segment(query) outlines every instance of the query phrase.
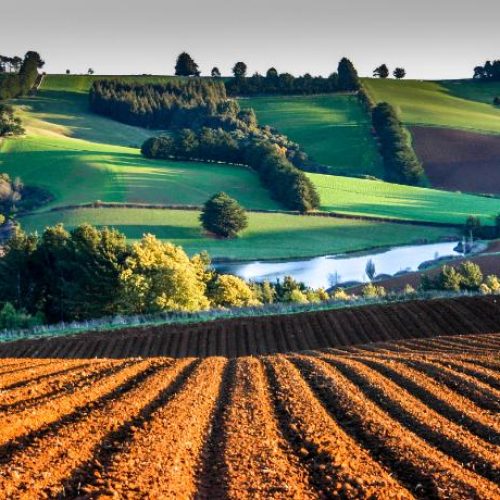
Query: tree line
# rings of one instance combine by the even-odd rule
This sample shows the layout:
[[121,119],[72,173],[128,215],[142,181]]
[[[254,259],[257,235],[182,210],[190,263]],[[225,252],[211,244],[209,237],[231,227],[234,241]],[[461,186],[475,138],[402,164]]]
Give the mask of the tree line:
[[[233,78],[226,81],[226,88],[228,95],[233,96],[241,95],[290,94],[308,95],[322,93],[345,92],[355,92],[359,90],[360,86],[359,76],[352,62],[344,57],[338,64],[338,69],[327,78],[319,76],[312,77],[308,72],[302,76],[296,77],[289,73],[279,73],[274,67],[270,68],[264,76],[256,73],[248,78],[247,73],[247,67],[245,63],[239,61],[233,68]],[[212,76],[217,69],[213,68]]]
[[475,67],[473,77],[475,79],[490,81],[500,81],[500,60],[488,61],[482,66],[480,65]]
[[[390,182],[419,186],[426,184],[426,179],[425,172],[419,160],[410,144],[410,140],[393,106],[385,102],[376,105],[372,111],[372,123],[378,139],[380,151],[383,158],[385,173],[385,179]],[[366,95],[366,99],[370,98]]]
[[161,159],[194,160],[225,162],[247,165],[257,172],[264,186],[268,188],[274,198],[290,209],[304,212],[318,208],[320,204],[319,196],[314,186],[304,172],[295,167],[287,157],[285,148],[262,136],[237,132],[228,132],[221,129],[202,128],[201,130],[184,129],[169,136],[154,137],[146,140],[141,149],[142,154],[148,158]]
[[116,230],[107,228],[99,229],[85,223],[68,232],[62,225],[46,228],[42,235],[28,234],[17,228],[5,247],[5,253],[0,259],[0,302],[10,319],[20,318],[28,324],[32,318],[48,323],[78,321],[121,314],[147,314],[168,311],[194,311],[225,307],[244,307],[276,302],[303,302],[324,300],[330,297],[322,290],[312,290],[290,278],[278,283],[248,283],[234,276],[219,274],[212,269],[208,255],[203,253],[190,258],[181,247],[160,241],[151,235],[146,235],[137,243],[130,245],[123,234]]
[[[11,60],[10,64],[5,62],[0,65],[0,100],[15,98],[25,94],[29,92],[35,83],[38,76],[38,69],[42,68],[45,63],[37,52],[28,51],[20,64],[18,63],[19,57],[9,58],[2,56],[3,60]],[[15,60],[15,65],[11,62]]]
[[89,97],[91,110],[95,112],[129,124],[149,128],[170,128],[192,126],[207,126],[211,124],[229,129],[237,128],[238,120],[246,118],[245,112],[238,116],[239,110],[228,100],[223,82],[197,79],[181,80],[175,80],[162,84],[139,84],[129,83],[114,79],[95,81],[90,90]]

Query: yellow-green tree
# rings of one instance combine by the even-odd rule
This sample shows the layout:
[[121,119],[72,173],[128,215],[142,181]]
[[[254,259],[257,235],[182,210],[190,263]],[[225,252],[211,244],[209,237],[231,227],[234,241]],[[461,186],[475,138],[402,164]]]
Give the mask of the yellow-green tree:
[[232,275],[219,275],[211,287],[211,292],[210,297],[214,305],[222,307],[242,307],[258,305],[260,304],[255,295],[251,287],[244,280]]
[[198,257],[190,259],[181,247],[159,241],[155,236],[147,234],[137,243],[132,246],[131,255],[127,258],[125,268],[120,275],[123,312],[128,313],[146,313],[164,311],[193,311],[207,309],[210,304],[206,294],[206,284],[204,280],[204,260]]

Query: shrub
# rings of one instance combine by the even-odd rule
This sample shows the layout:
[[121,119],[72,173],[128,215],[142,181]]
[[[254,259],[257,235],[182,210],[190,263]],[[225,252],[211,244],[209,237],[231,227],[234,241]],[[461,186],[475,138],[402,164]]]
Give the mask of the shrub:
[[232,275],[219,275],[211,286],[210,295],[210,299],[214,305],[222,307],[240,307],[260,305],[252,289],[244,280]]
[[362,288],[362,295],[364,298],[368,298],[385,297],[386,293],[385,288],[381,286],[377,286],[372,283],[369,283]]
[[248,226],[248,219],[244,209],[240,206],[236,200],[230,197],[225,192],[221,192],[211,197],[204,205],[200,218],[201,223],[206,230],[218,236],[226,238],[232,238]]
[[461,276],[461,286],[468,290],[478,290],[483,280],[483,275],[480,266],[470,261],[466,261],[461,264],[458,271]]
[[412,295],[416,293],[416,291],[413,286],[409,285],[411,284],[406,284],[403,290],[403,293],[406,295]]
[[352,296],[349,295],[345,290],[341,288],[336,288],[331,294],[331,298],[335,300],[342,301],[344,301],[351,300]]

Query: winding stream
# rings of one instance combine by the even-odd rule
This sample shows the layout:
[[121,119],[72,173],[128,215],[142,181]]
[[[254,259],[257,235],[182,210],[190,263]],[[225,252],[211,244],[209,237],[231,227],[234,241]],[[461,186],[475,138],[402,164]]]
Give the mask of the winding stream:
[[458,242],[446,242],[431,244],[395,247],[388,250],[352,256],[348,254],[323,256],[304,260],[278,261],[262,261],[214,263],[214,267],[221,273],[232,274],[245,279],[259,282],[267,280],[273,282],[286,276],[291,276],[295,279],[304,283],[308,286],[315,288],[321,287],[328,288],[334,285],[353,281],[362,282],[369,281],[365,271],[367,262],[371,259],[375,265],[376,275],[385,274],[393,275],[402,271],[414,271],[424,262],[446,256],[457,256],[462,255],[454,250]]

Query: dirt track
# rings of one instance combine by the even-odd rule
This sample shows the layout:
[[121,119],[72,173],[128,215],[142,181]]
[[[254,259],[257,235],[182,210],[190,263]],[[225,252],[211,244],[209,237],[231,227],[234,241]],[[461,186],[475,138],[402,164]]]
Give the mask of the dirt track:
[[355,308],[277,316],[240,318],[180,326],[174,325],[124,329],[49,339],[20,341],[0,345],[0,358],[26,357],[39,358],[119,358],[165,356],[177,358],[192,357],[224,356],[230,358],[252,355],[292,352],[333,347],[342,347],[362,343],[457,334],[500,332],[500,297],[479,297],[407,302],[398,304],[367,306]]
[[113,360],[25,360],[13,358],[0,361],[3,406],[0,410],[0,489],[4,498],[151,498],[250,499],[357,498],[494,499],[500,497],[500,422],[496,405],[500,399],[500,335],[493,333],[393,341],[284,355],[234,358],[180,359],[164,358]]
[[433,187],[466,192],[496,194],[500,194],[500,135],[486,135],[464,131],[431,127],[412,127],[413,145],[418,156],[424,164],[425,171]]

